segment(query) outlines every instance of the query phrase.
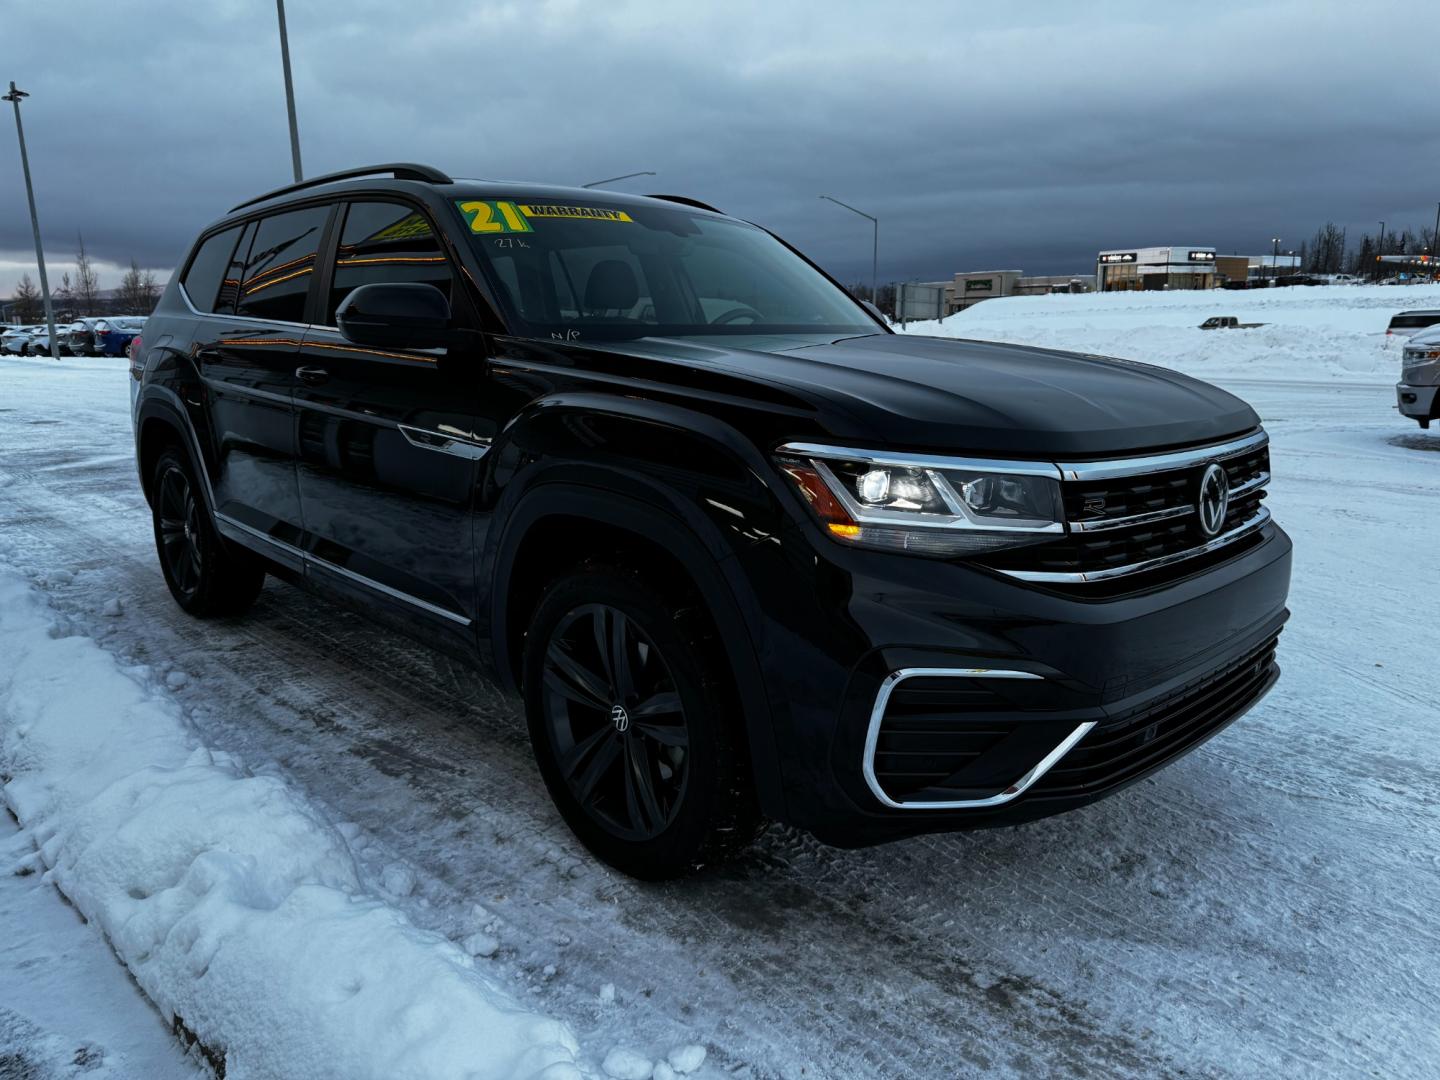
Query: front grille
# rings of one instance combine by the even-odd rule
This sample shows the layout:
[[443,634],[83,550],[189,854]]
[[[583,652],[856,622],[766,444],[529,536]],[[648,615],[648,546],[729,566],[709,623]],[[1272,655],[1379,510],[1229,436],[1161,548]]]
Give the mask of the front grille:
[[1246,656],[1164,697],[1098,725],[1030,789],[1030,799],[1069,798],[1096,794],[1126,782],[1186,751],[1241,715],[1260,698],[1274,680],[1276,638],[1272,638]]
[[[1068,532],[1054,540],[995,553],[983,559],[989,567],[1027,580],[1065,584],[1081,584],[1146,573],[1146,584],[1155,584],[1156,570],[1169,565],[1162,581],[1192,572],[1187,560],[1244,537],[1242,530],[1253,531],[1269,516],[1262,508],[1269,476],[1269,445],[1253,438],[1178,455],[1164,455],[1145,462],[1101,462],[1083,466],[1061,466],[1063,502]],[[1203,474],[1212,462],[1219,462],[1225,470],[1231,493],[1228,511],[1216,538],[1207,537],[1200,528],[1197,508]]]
[[1014,707],[978,680],[950,677],[915,677],[898,684],[887,699],[874,756],[875,778],[890,798],[899,801],[939,784],[976,761],[1011,732],[1015,724],[981,719],[976,714],[994,714]]

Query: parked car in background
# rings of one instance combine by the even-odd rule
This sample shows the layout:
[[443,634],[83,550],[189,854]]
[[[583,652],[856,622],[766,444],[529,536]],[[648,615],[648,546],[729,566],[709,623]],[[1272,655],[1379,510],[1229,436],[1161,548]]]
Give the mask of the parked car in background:
[[1416,420],[1421,428],[1428,429],[1432,420],[1440,419],[1440,326],[1416,334],[1404,346],[1402,361],[1402,374],[1396,388],[1398,408],[1401,414]]
[[13,355],[24,355],[33,334],[42,329],[37,325],[7,327],[0,335],[0,354]]
[[117,357],[126,355],[129,344],[143,329],[145,319],[137,316],[114,316],[95,320],[92,329],[93,343],[91,355]]
[[80,317],[61,327],[57,327],[58,342],[60,355],[89,356],[96,354],[94,328],[99,319],[95,317]]
[[1407,338],[1413,337],[1421,331],[1440,323],[1440,309],[1418,309],[1399,313],[1392,317],[1386,331],[1387,336],[1401,336]]
[[[24,355],[39,356],[48,356],[52,355],[51,341],[48,329],[42,326],[35,329],[28,339],[24,351]],[[62,332],[57,327],[57,336]]]

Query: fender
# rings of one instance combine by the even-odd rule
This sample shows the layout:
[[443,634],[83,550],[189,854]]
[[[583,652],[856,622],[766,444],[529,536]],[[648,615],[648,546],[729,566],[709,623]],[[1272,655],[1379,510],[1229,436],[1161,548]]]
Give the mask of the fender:
[[[213,520],[215,509],[215,501],[208,462],[202,451],[201,444],[190,417],[180,396],[168,387],[148,384],[144,389],[135,418],[135,446],[137,473],[142,469],[141,440],[146,422],[153,419],[161,420],[178,433],[200,477],[202,493],[207,509]],[[140,474],[142,490],[146,488],[149,479]]]
[[[584,517],[665,548],[685,567],[714,618],[741,696],[756,788],[765,814],[784,819],[783,790],[772,715],[756,646],[762,624],[759,603],[734,556],[739,550],[765,540],[781,527],[786,514],[763,477],[770,469],[752,443],[715,418],[663,403],[586,393],[551,397],[537,403],[508,426],[491,458],[486,478],[501,492],[493,503],[496,522],[503,522],[478,552],[477,578],[489,591],[489,604],[482,602],[481,642],[488,636],[493,669],[505,687],[518,690],[508,636],[511,576],[527,533],[547,516]],[[677,445],[704,455],[707,468],[693,468],[675,458]],[[635,446],[656,446],[660,451],[649,460],[634,456]],[[607,436],[598,446],[581,441],[595,435]]]

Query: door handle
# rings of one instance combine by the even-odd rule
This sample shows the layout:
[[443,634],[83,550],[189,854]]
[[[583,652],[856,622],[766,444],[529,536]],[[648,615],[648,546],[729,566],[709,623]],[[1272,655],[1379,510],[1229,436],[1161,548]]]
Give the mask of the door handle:
[[328,371],[322,368],[309,366],[303,366],[296,369],[295,375],[300,382],[313,386],[319,386],[329,381]]

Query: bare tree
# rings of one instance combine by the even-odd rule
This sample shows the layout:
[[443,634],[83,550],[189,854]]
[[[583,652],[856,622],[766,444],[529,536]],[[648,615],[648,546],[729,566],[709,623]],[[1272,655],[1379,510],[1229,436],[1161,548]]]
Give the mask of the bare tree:
[[99,299],[99,289],[98,276],[84,246],[83,237],[77,234],[78,244],[76,259],[75,301],[81,315],[96,315]]
[[140,290],[141,306],[137,309],[138,313],[148,315],[152,312],[158,303],[161,292],[161,288],[155,277],[154,272],[146,269],[142,274],[140,282]]
[[73,306],[75,298],[74,286],[70,273],[67,271],[62,274],[59,285],[52,292],[52,302],[58,318],[62,312],[66,312]]
[[40,291],[28,273],[24,273],[17,284],[13,297],[16,315],[22,323],[35,323],[41,318],[42,300]]
[[132,257],[130,265],[121,280],[116,296],[122,311],[129,312],[140,312],[145,302],[145,293],[142,273],[136,260]]

